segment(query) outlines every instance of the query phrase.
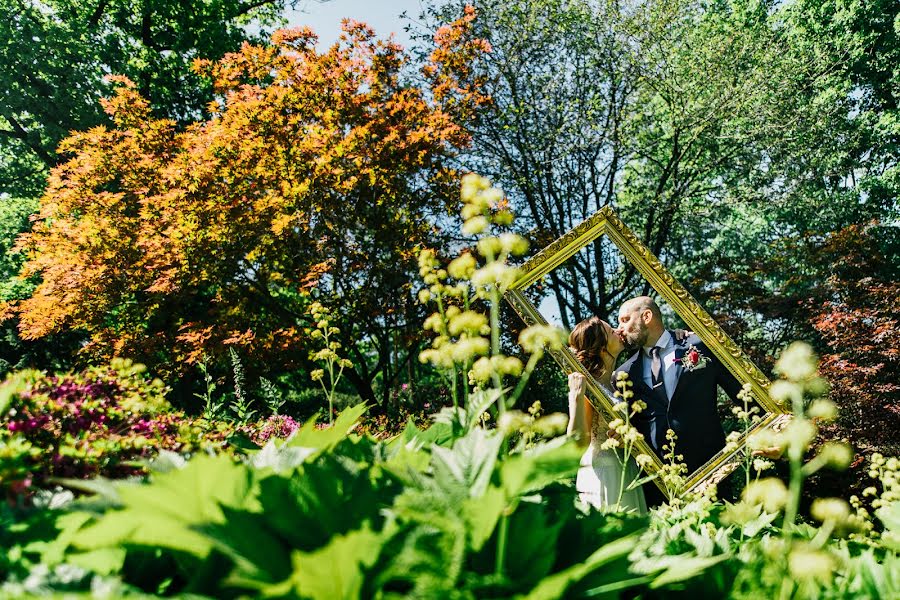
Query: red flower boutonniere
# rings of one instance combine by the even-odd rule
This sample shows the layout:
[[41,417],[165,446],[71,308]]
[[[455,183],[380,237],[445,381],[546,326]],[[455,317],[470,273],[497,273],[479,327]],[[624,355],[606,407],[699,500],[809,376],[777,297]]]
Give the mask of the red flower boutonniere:
[[710,359],[702,354],[694,345],[690,345],[681,356],[676,356],[673,362],[681,364],[685,371],[692,371],[705,368]]

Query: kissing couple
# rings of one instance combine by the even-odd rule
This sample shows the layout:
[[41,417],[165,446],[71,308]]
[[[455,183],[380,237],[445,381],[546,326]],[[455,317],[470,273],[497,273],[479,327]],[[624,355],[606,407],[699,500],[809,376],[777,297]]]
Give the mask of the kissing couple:
[[[708,349],[699,337],[692,333],[666,328],[658,305],[651,297],[641,296],[626,301],[619,310],[617,328],[595,316],[576,324],[568,339],[569,348],[599,384],[612,394],[614,377],[625,372],[632,383],[633,401],[641,400],[647,406],[630,420],[632,424],[658,456],[662,456],[668,429],[673,430],[677,437],[675,453],[682,456],[689,472],[695,471],[726,446],[726,438],[717,410],[717,388],[721,387],[735,403],[743,386]],[[582,457],[575,486],[582,501],[598,508],[613,507],[645,513],[649,507],[664,503],[665,498],[653,482],[631,489],[621,489],[637,478],[640,471],[632,458],[623,466],[614,449],[601,447],[610,435],[609,426],[585,396],[586,383],[583,374],[575,372],[569,375],[569,421],[567,433],[576,435],[587,448]],[[633,353],[619,368],[615,368],[620,353],[627,349]]]

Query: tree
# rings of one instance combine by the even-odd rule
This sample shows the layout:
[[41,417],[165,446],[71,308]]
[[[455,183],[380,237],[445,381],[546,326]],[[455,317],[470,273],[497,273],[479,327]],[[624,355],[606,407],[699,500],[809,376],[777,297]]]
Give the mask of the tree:
[[211,99],[211,88],[193,74],[189,68],[194,58],[220,58],[225,52],[237,50],[244,39],[264,40],[266,28],[277,22],[287,0],[206,0],[188,3],[166,0],[77,2],[72,0],[1,0],[0,9],[0,191],[15,195],[36,197],[44,188],[48,169],[58,163],[57,146],[72,130],[83,130],[108,122],[97,101],[111,90],[103,81],[108,73],[124,74],[133,80],[159,116],[167,116],[183,124],[201,116],[206,103]]
[[[476,33],[487,38],[494,50],[476,63],[493,101],[472,123],[473,147],[463,158],[465,164],[500,181],[527,222],[536,251],[603,206],[612,205],[649,248],[672,268],[690,262],[720,233],[718,217],[740,209],[741,204],[765,205],[808,172],[798,168],[799,148],[827,138],[829,125],[846,112],[848,96],[819,94],[831,81],[832,57],[818,58],[815,52],[790,38],[779,3],[747,1],[673,2],[652,0],[630,3],[577,0],[487,0],[480,4]],[[593,252],[584,252],[549,276],[546,289],[556,297],[566,327],[591,314],[612,315],[622,300],[650,288],[611,248],[598,245]],[[437,2],[430,15],[441,15],[456,2]],[[795,168],[801,175],[783,183]]]
[[[31,280],[24,280],[18,276],[25,258],[21,254],[12,251],[17,236],[30,228],[29,217],[39,206],[38,200],[23,198],[0,198],[0,301],[5,302],[28,298],[35,288],[35,282]],[[5,377],[9,371],[40,365],[42,368],[62,370],[70,366],[69,359],[80,342],[78,335],[66,335],[34,341],[24,341],[19,338],[15,320],[0,325],[0,378]]]
[[811,258],[821,270],[831,272],[815,296],[805,303],[810,311],[810,323],[818,334],[823,353],[821,370],[831,383],[831,395],[840,408],[839,432],[852,439],[859,448],[894,454],[900,450],[900,407],[896,401],[900,396],[900,311],[896,305],[900,294],[900,245],[897,236],[890,236],[890,228],[872,224],[852,225],[830,235],[817,246]]
[[[128,78],[118,77],[115,95],[102,103],[116,125],[76,133],[61,144],[67,160],[53,169],[33,230],[18,242],[28,258],[22,275],[41,277],[30,298],[5,305],[5,315],[19,317],[22,336],[29,340],[64,330],[83,330],[90,338],[82,353],[97,358],[128,355],[176,379],[204,356],[221,357],[229,346],[241,347],[256,368],[286,369],[307,359],[302,339],[310,293],[337,305],[345,324],[345,347],[380,343],[379,334],[407,316],[398,308],[412,302],[411,293],[397,284],[415,270],[414,249],[437,240],[428,215],[445,209],[451,183],[443,163],[469,138],[453,118],[479,95],[456,78],[462,66],[456,59],[479,52],[479,43],[464,36],[474,15],[448,25],[451,35],[441,38],[428,74],[434,85],[430,92],[402,82],[403,53],[395,43],[378,41],[369,27],[348,20],[339,42],[320,54],[314,48],[316,38],[309,29],[277,31],[270,46],[249,45],[219,61],[197,60],[196,69],[210,78],[216,95],[210,118],[180,130],[174,120],[154,118],[148,101]],[[356,382],[362,397],[373,400],[372,372],[359,360]],[[374,322],[382,324],[371,335],[366,329]]]

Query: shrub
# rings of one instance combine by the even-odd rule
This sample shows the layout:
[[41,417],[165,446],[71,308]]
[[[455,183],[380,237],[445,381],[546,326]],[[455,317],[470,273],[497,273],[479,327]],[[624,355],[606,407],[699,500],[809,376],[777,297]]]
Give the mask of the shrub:
[[53,477],[84,478],[100,475],[113,478],[140,474],[145,468],[135,461],[151,457],[162,449],[184,453],[223,449],[234,428],[228,424],[187,417],[184,413],[173,410],[165,398],[167,390],[160,380],[148,378],[143,366],[126,359],[115,359],[107,367],[92,367],[77,373],[46,375],[37,371],[24,371],[13,374],[4,382],[0,394],[0,456],[4,457],[0,478],[0,486],[14,492],[45,484]]

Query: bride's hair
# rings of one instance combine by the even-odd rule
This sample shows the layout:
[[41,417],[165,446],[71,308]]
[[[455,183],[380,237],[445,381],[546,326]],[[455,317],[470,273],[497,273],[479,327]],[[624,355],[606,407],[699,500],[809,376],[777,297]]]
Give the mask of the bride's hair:
[[569,335],[568,345],[576,357],[595,378],[602,375],[605,368],[603,355],[608,354],[607,347],[608,342],[607,331],[603,324],[603,320],[595,316],[578,323]]

